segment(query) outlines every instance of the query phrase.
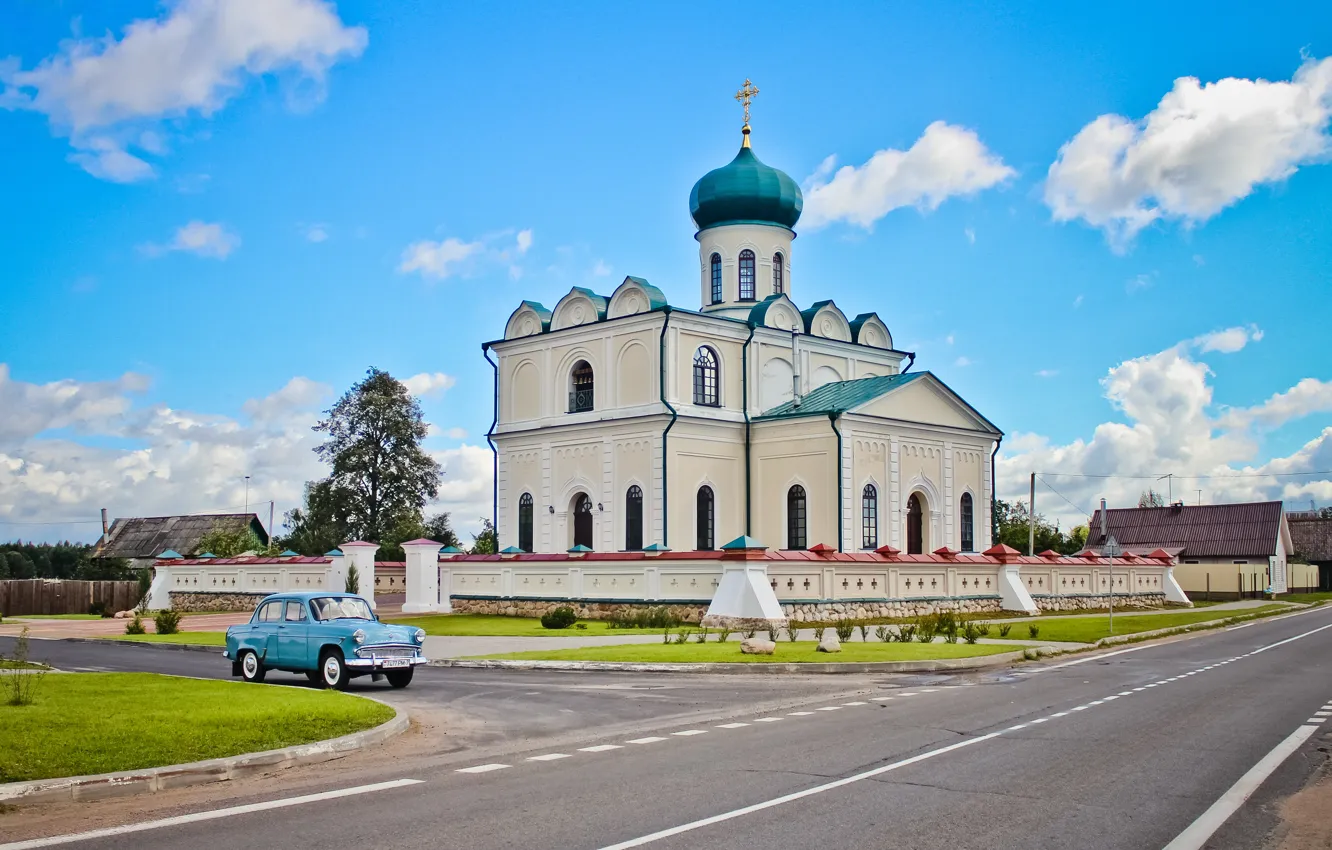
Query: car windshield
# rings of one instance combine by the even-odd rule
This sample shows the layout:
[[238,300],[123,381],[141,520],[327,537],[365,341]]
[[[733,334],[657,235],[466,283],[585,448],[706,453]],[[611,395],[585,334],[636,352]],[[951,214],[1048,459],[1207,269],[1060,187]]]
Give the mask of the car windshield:
[[356,619],[373,620],[374,616],[365,600],[355,597],[325,597],[312,600],[312,604],[317,620],[324,621],[343,619]]

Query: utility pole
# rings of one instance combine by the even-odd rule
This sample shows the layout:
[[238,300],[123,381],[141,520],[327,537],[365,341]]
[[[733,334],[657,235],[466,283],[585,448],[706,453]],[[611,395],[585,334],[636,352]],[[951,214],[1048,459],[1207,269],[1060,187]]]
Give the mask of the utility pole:
[[1168,495],[1167,506],[1173,503],[1173,473],[1161,476],[1156,479],[1158,481],[1164,479],[1168,479]]
[[1101,530],[1104,542],[1102,554],[1107,557],[1109,566],[1109,583],[1110,583],[1108,600],[1109,620],[1109,632],[1113,636],[1113,607],[1114,585],[1113,558],[1122,553],[1121,548],[1113,536],[1107,536],[1107,521],[1106,500],[1101,499]]
[[275,500],[270,500],[270,519],[268,529],[270,540],[269,542],[271,547],[273,542],[274,526]]
[[1030,476],[1029,505],[1029,547],[1028,556],[1034,555],[1034,546],[1036,515],[1034,502],[1035,498],[1036,478],[1036,473],[1032,472]]
[[245,503],[244,512],[248,515],[248,486],[251,476],[247,475],[244,476],[245,494]]
[[1201,499],[1202,489],[1198,489],[1197,492],[1197,505],[1201,506]]

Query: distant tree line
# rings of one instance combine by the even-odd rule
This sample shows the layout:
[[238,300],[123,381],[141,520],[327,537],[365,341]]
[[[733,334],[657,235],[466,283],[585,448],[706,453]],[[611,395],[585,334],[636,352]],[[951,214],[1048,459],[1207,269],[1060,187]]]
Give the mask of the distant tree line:
[[55,543],[33,543],[20,541],[0,543],[0,580],[46,578],[86,580],[118,580],[133,579],[133,574],[126,560],[115,558],[96,559],[92,557],[95,547],[88,544],[79,544],[66,541]]
[[[996,499],[993,504],[993,535],[995,543],[1002,543],[1011,547],[1027,555],[1030,536],[1031,514],[1027,503],[1022,501],[1010,502]],[[1039,513],[1035,516],[1035,543],[1034,554],[1050,550],[1066,555],[1078,553],[1085,547],[1089,531],[1086,525],[1075,526],[1066,534]]]

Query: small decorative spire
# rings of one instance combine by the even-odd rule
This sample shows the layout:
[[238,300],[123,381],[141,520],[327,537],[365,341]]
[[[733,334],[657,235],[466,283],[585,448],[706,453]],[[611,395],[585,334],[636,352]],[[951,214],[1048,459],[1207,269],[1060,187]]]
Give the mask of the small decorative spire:
[[734,96],[737,101],[743,104],[744,112],[744,123],[742,129],[743,138],[742,147],[746,148],[750,147],[749,137],[751,132],[749,121],[749,109],[751,100],[759,93],[759,89],[747,78],[743,86]]

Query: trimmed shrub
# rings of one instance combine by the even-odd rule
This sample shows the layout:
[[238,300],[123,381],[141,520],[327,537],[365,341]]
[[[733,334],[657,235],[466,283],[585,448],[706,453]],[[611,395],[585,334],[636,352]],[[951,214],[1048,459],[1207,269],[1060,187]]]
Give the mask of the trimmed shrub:
[[904,643],[911,643],[916,637],[917,625],[913,623],[899,625],[897,633],[897,641]]
[[718,641],[723,643],[727,641],[732,632],[731,628],[724,626],[720,626],[717,631]]
[[886,643],[893,641],[893,635],[886,625],[881,625],[876,628],[875,633],[876,638],[880,641]]
[[827,627],[824,623],[821,622],[814,626],[813,631],[815,641],[821,643]]
[[133,618],[127,622],[125,629],[125,633],[129,635],[141,635],[147,633],[142,621],[141,613],[136,612]]
[[179,632],[179,626],[181,618],[180,613],[172,609],[166,609],[157,612],[154,616],[155,629],[157,634],[162,635],[175,634]]
[[967,644],[976,644],[978,640],[982,635],[981,629],[976,622],[968,620],[961,630],[961,635]]
[[844,643],[850,640],[856,628],[856,621],[848,619],[838,619],[835,624],[835,630],[840,642]]
[[786,634],[789,642],[795,642],[798,638],[798,632],[804,626],[800,621],[789,620],[786,629]]
[[998,633],[1000,638],[1006,638],[1008,635],[1012,627],[1012,623],[1002,623],[998,625]]
[[1039,625],[1035,624],[1029,624],[1028,627],[1029,634],[1031,639],[1037,639],[1039,634],[1040,629]]
[[578,618],[576,612],[570,606],[560,606],[549,611],[542,615],[541,623],[544,628],[551,629],[567,629],[574,625]]

